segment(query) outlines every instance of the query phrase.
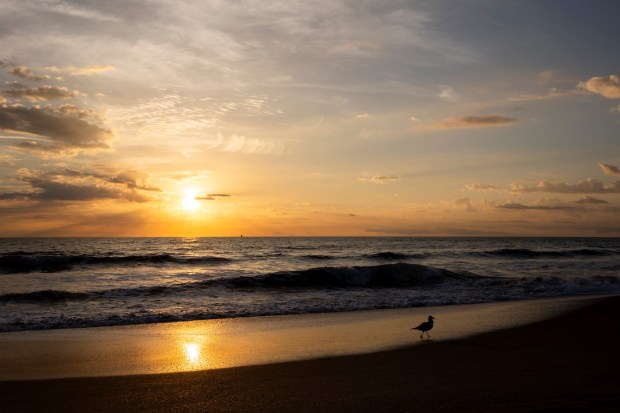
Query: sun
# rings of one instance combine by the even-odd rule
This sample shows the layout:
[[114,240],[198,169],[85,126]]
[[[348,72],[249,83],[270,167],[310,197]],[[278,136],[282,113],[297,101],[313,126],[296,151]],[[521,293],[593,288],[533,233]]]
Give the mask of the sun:
[[196,199],[199,193],[199,190],[195,188],[185,188],[184,195],[181,202],[182,208],[186,211],[196,211],[200,206],[200,201]]

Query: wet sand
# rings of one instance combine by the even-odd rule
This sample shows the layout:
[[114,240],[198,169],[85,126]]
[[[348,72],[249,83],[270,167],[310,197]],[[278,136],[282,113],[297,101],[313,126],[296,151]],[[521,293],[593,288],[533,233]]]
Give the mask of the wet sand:
[[[6,412],[55,411],[118,411],[301,412],[335,411],[350,412],[463,412],[500,411],[615,412],[620,402],[620,296],[565,300],[561,311],[550,312],[551,318],[539,317],[539,321],[495,323],[489,331],[465,338],[451,338],[445,327],[450,324],[441,308],[423,309],[425,313],[431,311],[439,319],[431,341],[421,341],[415,331],[408,331],[411,345],[367,354],[328,356],[312,359],[178,373],[42,380],[0,381],[0,407]],[[454,314],[467,314],[466,310],[474,308],[477,317],[512,318],[509,304],[466,307]],[[386,318],[387,311],[375,311],[377,326],[395,322],[398,311]],[[323,325],[340,331],[344,326],[328,318]],[[283,323],[275,322],[273,330],[290,331],[285,318]],[[545,300],[533,304],[545,314]],[[415,323],[403,315],[403,322],[408,319],[408,328]],[[389,335],[392,327],[378,332]],[[369,326],[358,320],[358,327]],[[373,330],[365,330],[366,335],[372,335]]]
[[524,325],[557,315],[590,302],[591,297],[570,297],[482,304],[386,310],[209,320],[94,328],[0,333],[0,380],[14,380],[169,373],[233,367],[369,353],[411,345],[423,344],[419,339],[419,332],[409,330],[432,314],[437,319],[432,334],[433,340],[442,341],[470,336],[474,334]]

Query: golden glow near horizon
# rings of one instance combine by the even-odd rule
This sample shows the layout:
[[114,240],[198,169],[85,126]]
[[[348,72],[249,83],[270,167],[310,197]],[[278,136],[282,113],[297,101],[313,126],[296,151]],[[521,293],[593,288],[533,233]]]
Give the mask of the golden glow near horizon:
[[[450,2],[378,2],[366,6],[343,0],[318,0],[314,2],[264,2],[259,6],[237,7],[233,2],[163,1],[133,4],[99,2],[75,3],[43,2],[31,8],[27,1],[3,3],[1,16],[20,16],[2,20],[0,76],[0,236],[226,236],[345,235],[480,236],[525,235],[554,236],[620,236],[617,217],[620,206],[620,79],[613,40],[620,35],[617,2],[603,2],[583,13],[584,4],[562,4],[562,15],[557,15],[557,2]],[[534,33],[545,42],[523,41]]]

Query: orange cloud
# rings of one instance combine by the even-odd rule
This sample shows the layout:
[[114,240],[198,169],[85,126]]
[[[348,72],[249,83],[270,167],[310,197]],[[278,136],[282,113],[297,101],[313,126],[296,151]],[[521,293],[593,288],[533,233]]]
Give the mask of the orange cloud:
[[580,180],[575,184],[559,182],[555,182],[544,180],[532,186],[516,184],[511,185],[511,192],[520,193],[534,193],[538,192],[567,194],[612,193],[620,193],[620,181],[614,181],[608,184],[602,182],[595,179]]
[[79,92],[74,90],[72,91],[65,87],[60,87],[48,85],[44,85],[33,88],[29,88],[23,87],[4,91],[3,93],[7,96],[15,98],[25,98],[31,101],[40,101],[55,100],[70,99],[79,95]]
[[48,70],[54,72],[64,72],[68,73],[73,76],[91,75],[103,72],[114,70],[114,67],[110,65],[88,65],[90,66],[80,67],[72,66],[60,67],[52,66],[45,68]]
[[502,115],[484,115],[482,116],[476,116],[454,117],[445,119],[433,124],[429,125],[430,129],[438,130],[464,128],[478,128],[509,125],[517,121],[519,119],[504,116]]
[[364,182],[366,182],[378,184],[383,184],[400,180],[400,176],[398,175],[377,175],[370,178],[364,177],[365,178],[360,178],[359,181]]
[[580,83],[579,86],[580,89],[603,96],[610,99],[620,99],[620,78],[616,75],[611,75],[607,77],[593,77],[585,82]]
[[498,191],[499,189],[498,187],[494,185],[476,184],[468,184],[470,185],[465,185],[466,190],[473,191],[481,192],[492,191]]

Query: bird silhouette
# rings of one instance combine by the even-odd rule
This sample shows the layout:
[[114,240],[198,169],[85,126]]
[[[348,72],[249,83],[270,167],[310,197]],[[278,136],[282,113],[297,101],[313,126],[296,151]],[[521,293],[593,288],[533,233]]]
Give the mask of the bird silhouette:
[[428,316],[428,321],[421,323],[419,326],[411,328],[411,330],[417,330],[422,331],[422,333],[420,337],[422,340],[424,333],[426,333],[428,338],[430,338],[430,334],[427,332],[430,331],[433,327],[433,323],[434,317],[432,316]]

